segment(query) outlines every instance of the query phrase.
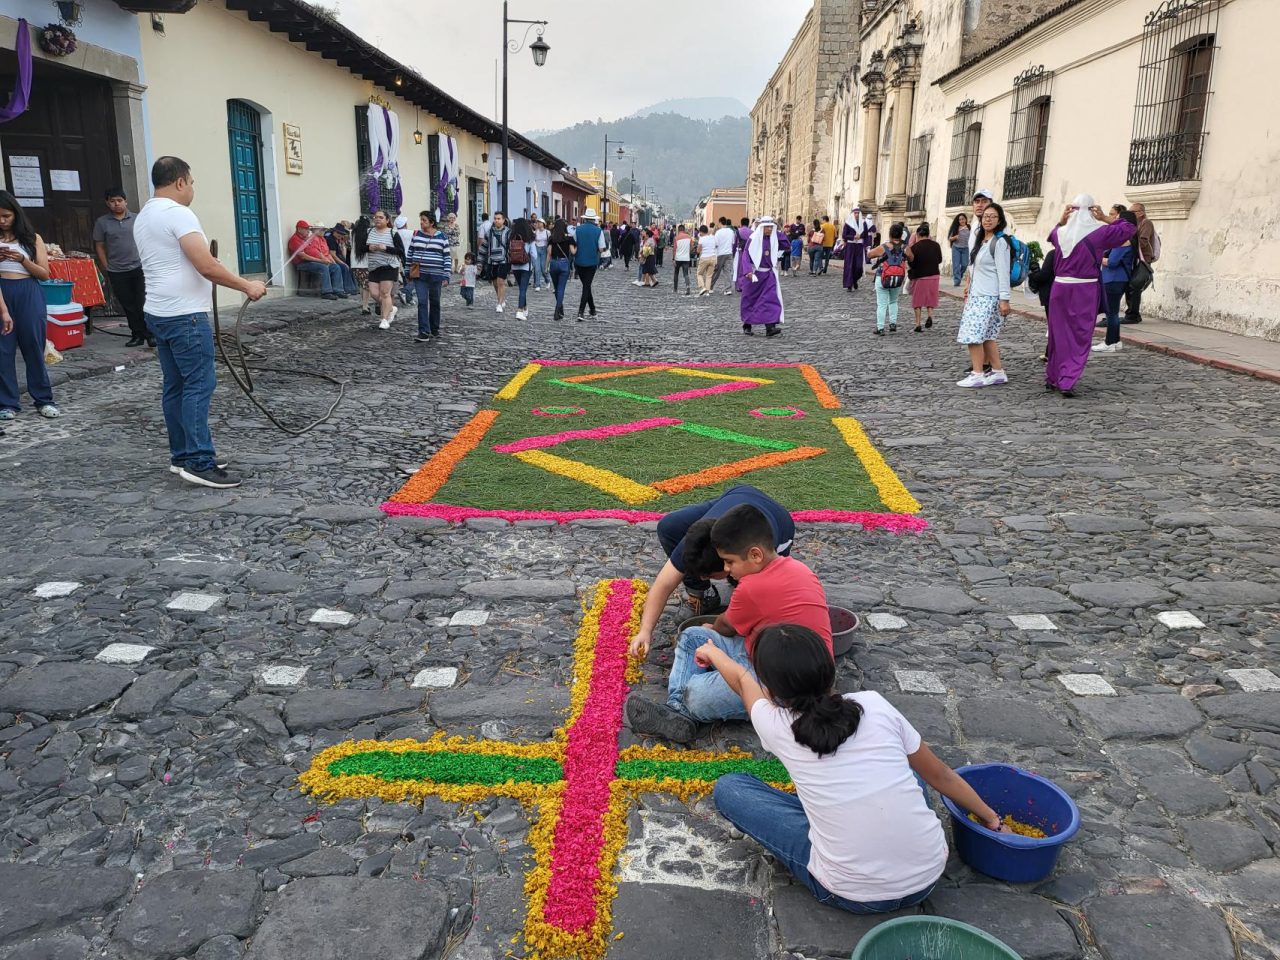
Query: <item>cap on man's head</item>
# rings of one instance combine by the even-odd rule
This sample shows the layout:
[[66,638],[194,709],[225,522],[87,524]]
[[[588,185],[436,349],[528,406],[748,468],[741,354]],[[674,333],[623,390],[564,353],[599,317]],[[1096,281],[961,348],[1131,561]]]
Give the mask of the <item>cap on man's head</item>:
[[990,189],[983,188],[978,190],[974,195],[973,199],[975,200],[980,197],[982,197],[990,201],[994,202],[994,196]]
[[299,219],[295,225],[295,230],[309,229],[310,225],[307,221]]

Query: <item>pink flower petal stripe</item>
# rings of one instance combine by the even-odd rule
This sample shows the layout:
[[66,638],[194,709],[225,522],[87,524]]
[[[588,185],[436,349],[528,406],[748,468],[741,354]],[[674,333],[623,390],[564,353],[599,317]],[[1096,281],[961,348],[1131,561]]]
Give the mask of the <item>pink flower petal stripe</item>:
[[570,932],[587,931],[596,920],[596,895],[604,833],[604,819],[609,807],[611,783],[615,777],[624,702],[628,688],[626,677],[628,639],[634,588],[630,581],[618,580],[600,617],[596,649],[587,699],[569,732],[563,763],[566,785],[551,850],[550,875],[544,910],[545,921]]
[[702,397],[710,395],[753,389],[759,386],[758,383],[746,381],[733,381],[709,387],[692,389],[663,395],[659,398],[670,403],[671,402]]
[[651,418],[627,423],[607,425],[594,428],[567,431],[549,435],[529,437],[510,443],[493,446],[494,451],[502,453],[518,453],[526,450],[543,448],[581,439],[600,440],[661,427],[680,425],[683,421],[676,418]]
[[[804,365],[797,363],[775,362],[693,362],[679,361],[678,366],[697,368],[754,368],[777,369],[797,368]],[[561,360],[539,359],[531,362],[547,367],[602,366],[651,366],[651,362],[611,360]]]
[[[441,504],[420,504],[387,502],[380,505],[383,512],[390,516],[412,516],[443,519],[451,523],[459,523],[472,518],[497,518],[513,522],[523,520],[550,520],[561,524],[584,519],[618,519],[633,523],[661,520],[666,514],[662,512],[619,509],[594,509],[569,511],[492,510]],[[793,512],[793,520],[802,523],[825,523],[858,524],[867,529],[882,529],[895,533],[917,533],[929,528],[928,522],[920,517],[911,515],[857,511],[823,510],[800,510]]]

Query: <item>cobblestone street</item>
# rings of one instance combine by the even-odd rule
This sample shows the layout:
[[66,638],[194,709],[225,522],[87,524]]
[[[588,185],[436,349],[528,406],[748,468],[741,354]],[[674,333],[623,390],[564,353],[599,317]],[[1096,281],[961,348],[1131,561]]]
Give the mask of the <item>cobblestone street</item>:
[[[1091,358],[1075,400],[1042,389],[1043,325],[1011,317],[1002,344],[1009,385],[960,391],[967,356],[954,342],[960,307],[945,298],[933,329],[917,336],[905,306],[895,335],[874,337],[874,292],[844,293],[836,276],[786,278],[784,337],[742,336],[735,298],[673,295],[668,261],[659,290],[634,288],[619,264],[597,281],[598,320],[566,321],[553,322],[551,293],[533,294],[530,320],[495,314],[490,292],[469,309],[446,287],[443,339],[416,345],[410,309],[385,333],[348,303],[261,303],[248,319],[284,321],[251,341],[271,362],[351,379],[333,419],[298,439],[275,430],[220,369],[212,420],[218,454],[247,476],[237,491],[196,490],[169,473],[157,364],[149,361],[58,385],[59,420],[22,413],[0,445],[0,805],[0,960],[278,960],[520,957],[530,819],[515,799],[407,804],[352,800],[317,805],[296,783],[318,750],[349,739],[425,738],[436,732],[540,742],[565,721],[575,632],[592,585],[606,578],[653,578],[663,558],[651,524],[388,518],[378,507],[531,358],[813,363],[923,507],[924,533],[899,535],[836,525],[801,526],[794,551],[820,575],[830,599],[864,618],[839,683],[882,691],[950,764],[1009,761],[1051,778],[1076,799],[1083,823],[1045,884],[1008,887],[952,861],[925,910],[979,925],[1031,960],[1260,960],[1280,949],[1280,398],[1276,385],[1137,349]],[[689,804],[647,793],[630,813],[609,957],[652,960],[846,956],[876,922],[824,907],[717,816],[708,797]],[[321,416],[337,394],[330,382],[266,372],[255,377],[259,398],[290,424]],[[679,616],[670,606],[642,689],[663,691]],[[699,747],[759,749],[749,725],[716,726]]]

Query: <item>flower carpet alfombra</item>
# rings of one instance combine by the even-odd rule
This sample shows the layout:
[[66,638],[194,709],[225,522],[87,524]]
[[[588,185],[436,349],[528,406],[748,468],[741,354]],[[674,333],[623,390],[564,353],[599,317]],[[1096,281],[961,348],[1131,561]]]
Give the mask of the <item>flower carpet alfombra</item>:
[[674,509],[713,498],[735,484],[750,482],[789,507],[798,521],[854,523],[898,532],[924,529],[920,507],[870,441],[859,422],[841,412],[840,403],[813,366],[802,364],[649,364],[636,362],[539,360],[526,365],[382,507],[387,514],[435,517],[457,522],[472,517],[567,520],[612,517],[637,522],[656,519]]
[[598,583],[575,641],[570,707],[567,722],[547,743],[512,743],[437,735],[429,741],[349,741],[321,751],[299,779],[304,790],[325,801],[372,796],[394,802],[435,797],[460,803],[498,796],[514,797],[534,813],[528,840],[534,851],[524,890],[528,906],[523,935],[530,958],[598,960],[605,954],[612,932],[612,902],[617,890],[616,863],[626,840],[628,808],[639,793],[656,791],[685,799],[710,790],[719,775],[744,771],[784,789],[791,785],[782,763],[740,752],[673,751],[662,747],[618,749],[628,683],[639,680],[640,662],[629,658],[628,646],[637,630],[646,590],[643,581],[616,579]]

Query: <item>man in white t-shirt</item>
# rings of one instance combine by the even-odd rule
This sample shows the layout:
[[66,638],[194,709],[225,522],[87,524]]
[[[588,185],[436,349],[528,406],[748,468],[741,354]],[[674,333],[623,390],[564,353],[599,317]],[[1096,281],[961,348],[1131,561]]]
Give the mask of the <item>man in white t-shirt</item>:
[[[719,221],[719,225],[714,234],[715,243],[716,263],[709,291],[714,289],[715,285],[732,260],[735,233],[728,218],[723,216]],[[731,277],[729,286],[725,291],[725,295],[733,295]]]
[[243,279],[225,268],[211,253],[197,217],[189,208],[194,198],[194,182],[189,165],[178,157],[162,156],[152,167],[154,194],[135,218],[134,235],[146,281],[145,321],[155,339],[163,377],[162,405],[170,443],[171,471],[192,484],[221,489],[239,486],[242,480],[217,462],[208,421],[209,406],[216,384],[213,333],[208,314],[212,307],[212,283],[239,291],[255,302],[267,294],[264,282]]
[[710,296],[714,273],[718,264],[717,252],[718,248],[716,237],[711,234],[708,228],[705,224],[699,227],[698,246],[698,260],[696,272],[699,291],[698,296]]
[[685,296],[691,295],[690,276],[693,248],[693,239],[686,231],[686,226],[681,223],[676,233],[673,245],[675,267],[674,276],[674,290],[678,293],[682,272],[685,280]]

